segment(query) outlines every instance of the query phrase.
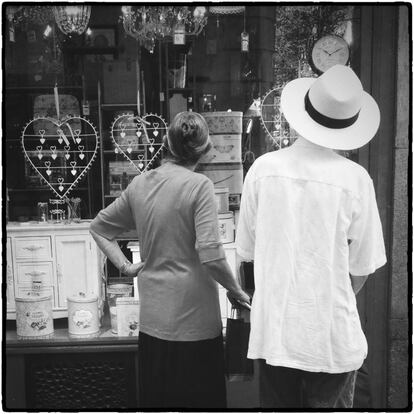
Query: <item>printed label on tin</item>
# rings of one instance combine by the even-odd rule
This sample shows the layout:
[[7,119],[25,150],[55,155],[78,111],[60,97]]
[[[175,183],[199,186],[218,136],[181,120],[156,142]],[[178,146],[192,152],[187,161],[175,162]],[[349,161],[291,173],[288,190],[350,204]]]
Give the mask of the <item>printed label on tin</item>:
[[28,311],[26,314],[27,320],[27,324],[34,330],[41,331],[44,329],[46,329],[48,324],[50,320],[50,318],[47,312],[41,311]]
[[72,316],[72,319],[74,323],[78,328],[85,329],[90,327],[92,323],[93,315],[90,311],[84,310],[76,310]]
[[228,235],[227,234],[227,227],[225,223],[219,223],[219,234],[222,239],[227,239]]

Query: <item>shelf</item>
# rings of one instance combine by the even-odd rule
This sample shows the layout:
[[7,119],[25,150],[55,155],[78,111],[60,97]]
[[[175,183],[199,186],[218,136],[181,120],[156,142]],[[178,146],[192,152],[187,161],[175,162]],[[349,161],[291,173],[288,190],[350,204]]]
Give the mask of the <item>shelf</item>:
[[108,103],[106,104],[101,104],[101,108],[104,109],[110,110],[120,108],[137,108],[137,104],[135,103]]
[[191,93],[193,92],[193,88],[168,88],[169,93]]
[[119,50],[115,47],[106,47],[100,48],[84,46],[82,47],[66,47],[62,49],[64,53],[65,52],[72,54],[76,54],[80,55],[85,54],[109,55],[117,55],[118,51]]
[[[51,90],[53,91],[54,86],[52,85],[46,85],[40,86],[21,86],[7,87],[5,88],[5,92],[10,91],[35,91],[45,89]],[[64,86],[58,85],[58,90],[65,89],[82,89],[82,86]]]
[[[11,193],[19,193],[32,192],[49,191],[51,190],[50,187],[38,188],[28,187],[30,188],[18,189],[8,188],[8,192]],[[75,187],[75,188],[71,190],[71,192],[76,191],[86,191],[87,189],[87,187]]]

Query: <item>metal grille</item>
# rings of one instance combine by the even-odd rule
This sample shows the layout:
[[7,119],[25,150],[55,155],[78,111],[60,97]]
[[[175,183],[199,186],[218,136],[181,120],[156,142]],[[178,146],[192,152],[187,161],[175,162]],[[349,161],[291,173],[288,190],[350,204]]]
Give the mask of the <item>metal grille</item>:
[[33,409],[64,410],[117,408],[137,408],[137,395],[138,391],[135,373],[134,354],[106,353],[101,355],[87,354],[35,355],[28,357],[26,380],[27,388],[27,407]]

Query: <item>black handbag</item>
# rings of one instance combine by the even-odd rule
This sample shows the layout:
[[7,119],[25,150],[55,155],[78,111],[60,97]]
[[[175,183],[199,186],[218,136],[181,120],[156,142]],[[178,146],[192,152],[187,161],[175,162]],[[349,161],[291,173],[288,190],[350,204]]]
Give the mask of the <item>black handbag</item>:
[[247,358],[248,346],[250,331],[249,311],[242,310],[232,307],[231,313],[231,317],[227,319],[226,335],[225,340],[226,375],[229,381],[247,381],[252,379],[254,374],[253,360]]

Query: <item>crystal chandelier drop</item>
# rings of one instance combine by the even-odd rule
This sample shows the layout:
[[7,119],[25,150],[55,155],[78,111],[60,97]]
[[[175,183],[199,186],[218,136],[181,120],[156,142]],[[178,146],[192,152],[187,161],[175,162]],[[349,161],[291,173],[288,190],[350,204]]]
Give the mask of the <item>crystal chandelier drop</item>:
[[89,22],[91,11],[91,6],[77,5],[68,5],[66,6],[53,6],[53,11],[55,18],[55,20],[60,30],[66,35],[74,33],[79,34],[79,35],[85,32]]
[[244,12],[245,10],[245,6],[231,5],[230,6],[226,5],[227,6],[210,6],[210,12],[211,14],[222,15],[239,14]]
[[133,8],[132,6],[123,6],[121,19],[126,34],[134,38],[151,52],[153,52],[156,41],[161,41],[166,38],[175,36],[177,34],[192,36],[196,36],[201,33],[207,22],[207,11],[205,7],[201,6],[194,7],[182,6],[138,6]]

